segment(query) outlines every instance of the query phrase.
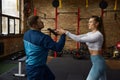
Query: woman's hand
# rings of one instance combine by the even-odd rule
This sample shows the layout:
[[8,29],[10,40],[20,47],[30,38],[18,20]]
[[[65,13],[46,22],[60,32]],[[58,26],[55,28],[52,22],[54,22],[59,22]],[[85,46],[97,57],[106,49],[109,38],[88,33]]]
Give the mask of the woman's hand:
[[60,27],[55,31],[59,34],[65,34],[66,30],[65,30]]

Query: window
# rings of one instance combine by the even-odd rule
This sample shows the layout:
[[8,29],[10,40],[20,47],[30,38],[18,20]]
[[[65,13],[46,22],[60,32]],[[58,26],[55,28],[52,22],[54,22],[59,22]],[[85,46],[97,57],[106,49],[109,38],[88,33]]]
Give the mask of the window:
[[15,34],[19,34],[20,28],[19,26],[20,22],[18,19],[15,19],[15,27],[16,25],[15,30]]
[[8,18],[6,17],[2,17],[2,34],[7,35],[8,33]]
[[14,25],[14,19],[9,19],[9,32],[10,34],[14,34],[14,28],[15,30]]
[[20,13],[19,8],[19,0],[2,0],[2,14],[11,15],[9,16],[19,17],[19,11]]
[[21,5],[20,7],[21,3],[20,1],[24,1],[22,0],[0,0],[0,14],[3,16],[0,16],[0,24],[1,22],[0,29],[0,34],[3,35],[19,34],[21,34],[21,15],[20,17],[21,13]]

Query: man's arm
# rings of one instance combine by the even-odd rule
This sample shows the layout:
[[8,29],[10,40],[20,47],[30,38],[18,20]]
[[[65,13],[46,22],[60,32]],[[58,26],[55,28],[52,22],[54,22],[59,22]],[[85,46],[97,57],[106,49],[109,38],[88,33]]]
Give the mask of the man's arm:
[[62,34],[58,42],[53,41],[53,39],[49,36],[45,36],[45,39],[44,37],[42,44],[40,45],[45,47],[45,48],[53,50],[59,52],[62,50],[65,44],[66,36],[65,34]]

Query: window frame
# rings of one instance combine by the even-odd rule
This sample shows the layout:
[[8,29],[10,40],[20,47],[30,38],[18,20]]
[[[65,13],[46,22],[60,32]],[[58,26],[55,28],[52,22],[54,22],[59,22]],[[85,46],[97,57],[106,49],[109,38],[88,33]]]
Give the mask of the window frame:
[[[12,16],[4,14],[2,14],[2,0],[0,0],[0,36],[8,36],[15,35],[13,36],[17,35],[21,35],[22,34],[21,31],[21,0],[19,0],[19,17]],[[2,35],[2,17],[6,17],[8,20],[8,32],[7,33],[9,34],[4,35],[3,33]],[[13,25],[14,29],[14,33],[10,33],[10,19],[13,19],[14,21],[14,27]],[[16,26],[16,22],[15,21],[16,19],[19,20],[19,33],[16,34],[15,30]]]

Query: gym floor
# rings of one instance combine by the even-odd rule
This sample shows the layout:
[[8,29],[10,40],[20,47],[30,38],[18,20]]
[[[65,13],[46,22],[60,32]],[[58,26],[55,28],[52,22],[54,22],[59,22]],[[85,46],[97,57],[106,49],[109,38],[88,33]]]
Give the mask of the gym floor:
[[[85,80],[91,67],[91,63],[89,59],[80,59],[82,60],[75,59],[70,55],[63,55],[65,56],[54,58],[49,56],[48,59],[48,63],[47,63],[51,70],[52,70],[56,77],[56,80]],[[107,65],[108,65],[107,70],[107,80],[120,80],[120,60],[116,60],[106,59]],[[3,72],[0,76],[0,80],[26,80],[26,77],[17,77],[13,76],[14,74],[18,72],[18,67],[17,65],[15,66],[4,73]],[[8,60],[10,61],[3,61],[6,63],[11,63],[18,64],[16,59],[16,61],[12,61]],[[22,73],[26,74],[25,73],[25,65],[23,62],[22,67]]]

